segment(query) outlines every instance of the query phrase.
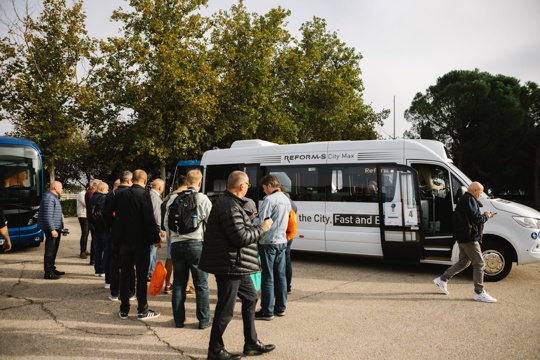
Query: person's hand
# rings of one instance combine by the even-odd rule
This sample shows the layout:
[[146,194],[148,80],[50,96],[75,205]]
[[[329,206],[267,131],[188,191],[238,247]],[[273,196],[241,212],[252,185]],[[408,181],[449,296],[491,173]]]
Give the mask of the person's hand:
[[58,232],[56,230],[52,230],[51,233],[52,237],[54,238],[58,237]]
[[160,233],[160,237],[163,238],[166,236],[166,233],[163,229]]
[[253,213],[249,216],[250,220],[254,220],[252,219],[256,217],[260,214],[257,213]]
[[270,218],[266,218],[261,224],[264,230],[267,231],[268,231],[273,223],[273,220]]
[[161,244],[161,242],[157,242],[159,243],[154,243],[154,246],[159,249],[162,247]]

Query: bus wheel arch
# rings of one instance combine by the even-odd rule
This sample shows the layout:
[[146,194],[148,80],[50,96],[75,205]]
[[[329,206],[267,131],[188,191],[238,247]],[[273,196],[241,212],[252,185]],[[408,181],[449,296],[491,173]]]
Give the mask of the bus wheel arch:
[[482,244],[482,253],[485,263],[484,280],[490,282],[494,282],[502,280],[510,273],[513,262],[517,261],[517,255],[513,247],[505,240],[496,236],[491,236],[484,236]]

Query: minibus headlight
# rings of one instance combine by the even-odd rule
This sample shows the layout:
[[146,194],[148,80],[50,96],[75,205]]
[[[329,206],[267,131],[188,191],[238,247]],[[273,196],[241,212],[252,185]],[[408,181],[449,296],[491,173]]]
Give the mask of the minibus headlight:
[[520,225],[526,228],[539,229],[540,227],[540,219],[525,217],[514,216],[513,219]]

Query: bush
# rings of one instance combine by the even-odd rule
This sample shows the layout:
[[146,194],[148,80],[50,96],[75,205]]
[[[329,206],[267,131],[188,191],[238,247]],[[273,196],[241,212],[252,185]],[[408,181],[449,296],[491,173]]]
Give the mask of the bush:
[[65,217],[76,217],[77,215],[77,211],[76,206],[77,200],[75,199],[71,199],[69,200],[65,200],[61,201],[62,211]]

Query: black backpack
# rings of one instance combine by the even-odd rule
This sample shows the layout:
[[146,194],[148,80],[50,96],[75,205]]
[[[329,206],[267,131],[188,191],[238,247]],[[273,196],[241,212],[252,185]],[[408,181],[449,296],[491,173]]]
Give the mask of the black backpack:
[[453,238],[461,243],[472,242],[472,233],[473,227],[471,223],[464,207],[457,206],[452,215]]
[[169,207],[168,222],[169,229],[179,234],[188,234],[197,230],[199,226],[197,208],[197,203],[196,198],[197,192],[190,190],[186,190],[178,194]]
[[106,196],[99,196],[93,203],[90,210],[91,212],[91,226],[94,231],[103,232],[107,231],[108,227],[104,215],[105,204]]

